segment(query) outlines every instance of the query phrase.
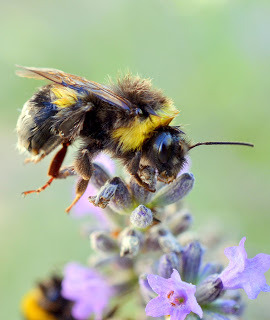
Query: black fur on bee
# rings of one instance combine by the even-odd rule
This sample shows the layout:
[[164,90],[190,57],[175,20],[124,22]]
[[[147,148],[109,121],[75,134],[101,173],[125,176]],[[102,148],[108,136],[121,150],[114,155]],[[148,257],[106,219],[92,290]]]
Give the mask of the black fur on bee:
[[42,294],[38,302],[39,306],[44,310],[55,317],[56,319],[63,320],[74,320],[71,314],[71,310],[73,305],[73,302],[64,298],[61,293],[62,287],[62,281],[60,277],[55,276],[48,280],[49,281],[40,282],[38,286]]

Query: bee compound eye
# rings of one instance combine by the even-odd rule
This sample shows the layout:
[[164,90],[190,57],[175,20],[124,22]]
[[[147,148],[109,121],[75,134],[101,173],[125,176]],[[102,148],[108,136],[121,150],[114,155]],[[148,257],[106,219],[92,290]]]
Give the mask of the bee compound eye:
[[159,140],[158,154],[158,158],[161,162],[162,164],[167,163],[172,154],[172,148],[173,140],[171,134],[167,133],[162,133]]

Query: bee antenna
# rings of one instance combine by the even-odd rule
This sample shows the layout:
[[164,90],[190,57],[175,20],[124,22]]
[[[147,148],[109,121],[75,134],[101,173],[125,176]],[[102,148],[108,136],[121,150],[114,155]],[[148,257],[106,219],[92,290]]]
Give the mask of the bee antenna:
[[239,145],[243,146],[254,147],[254,145],[250,143],[240,142],[200,142],[202,143],[197,143],[189,147],[189,150],[195,147],[202,145]]

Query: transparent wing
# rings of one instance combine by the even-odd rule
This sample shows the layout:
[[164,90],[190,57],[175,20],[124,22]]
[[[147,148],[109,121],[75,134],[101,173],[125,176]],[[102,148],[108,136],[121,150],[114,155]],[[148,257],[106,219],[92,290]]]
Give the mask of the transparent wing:
[[40,68],[18,66],[21,70],[17,70],[16,74],[22,77],[25,77],[39,79],[46,79],[58,84],[71,88],[79,92],[83,92],[83,91],[94,94],[95,96],[108,103],[123,110],[132,112],[136,112],[136,108],[127,100],[117,95],[112,91],[105,86],[78,76],[72,75],[56,69]]

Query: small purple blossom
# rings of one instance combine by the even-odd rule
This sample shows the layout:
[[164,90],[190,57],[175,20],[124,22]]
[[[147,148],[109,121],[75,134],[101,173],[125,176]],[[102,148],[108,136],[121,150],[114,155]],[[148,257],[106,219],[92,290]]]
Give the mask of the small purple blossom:
[[64,271],[64,277],[62,283],[62,296],[68,300],[75,301],[72,310],[72,315],[75,319],[80,320],[86,320],[93,314],[95,315],[95,319],[98,320],[102,319],[102,313],[108,304],[109,300],[113,293],[111,288],[103,277],[94,270],[83,266],[75,262],[73,262],[66,265]]
[[246,293],[250,299],[255,299],[261,291],[266,292],[270,292],[270,286],[266,282],[265,278],[264,273],[270,269],[270,255],[262,253],[258,254],[254,258],[250,259],[247,258],[247,254],[244,245],[246,239],[245,237],[240,241],[239,246],[229,247],[224,250],[225,254],[230,261],[228,266],[224,270],[221,274],[220,277],[223,283],[224,289],[238,289],[242,288]]
[[178,271],[174,269],[170,279],[166,279],[157,275],[152,274],[148,275],[147,279],[150,286],[158,295],[157,297],[149,301],[145,309],[147,316],[158,317],[170,315],[170,320],[184,320],[190,312],[196,313],[201,319],[203,314],[202,310],[195,297],[196,286],[182,281]]

